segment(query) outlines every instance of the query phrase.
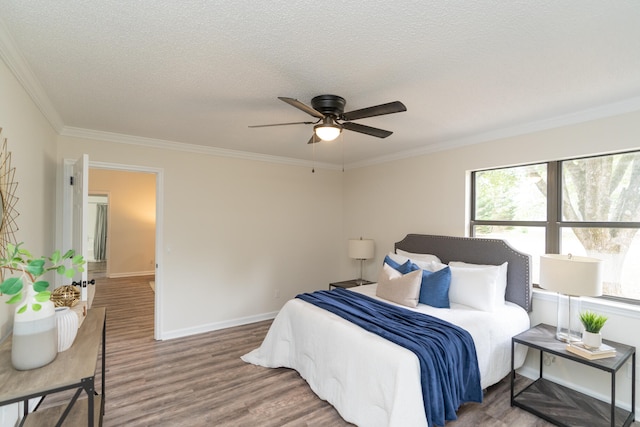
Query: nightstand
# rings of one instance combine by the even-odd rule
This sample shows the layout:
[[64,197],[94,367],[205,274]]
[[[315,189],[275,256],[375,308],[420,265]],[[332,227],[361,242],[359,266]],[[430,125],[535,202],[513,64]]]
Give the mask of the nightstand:
[[[512,338],[511,359],[511,405],[519,407],[557,425],[566,426],[629,426],[633,422],[635,414],[635,381],[631,381],[631,412],[616,406],[616,375],[629,359],[631,359],[632,378],[635,378],[636,360],[636,351],[635,347],[603,339],[604,343],[616,348],[616,356],[602,359],[590,360],[566,351],[566,343],[556,339],[556,327],[544,324],[540,324]],[[543,377],[543,356],[544,352],[607,372],[611,375],[611,402],[609,403],[587,396],[570,388],[559,385]],[[514,367],[514,344],[521,344],[540,351],[539,378],[521,391],[514,395],[515,372]]]
[[363,280],[357,279],[350,279],[352,280],[348,280],[339,282],[330,283],[329,286],[329,290],[333,289],[334,288],[347,288],[356,287],[362,285],[372,284],[373,282],[362,279]]

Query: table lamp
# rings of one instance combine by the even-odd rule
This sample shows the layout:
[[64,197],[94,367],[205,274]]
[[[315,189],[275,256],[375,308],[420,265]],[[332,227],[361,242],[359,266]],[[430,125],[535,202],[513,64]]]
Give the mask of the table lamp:
[[374,241],[370,239],[362,239],[362,237],[359,239],[350,239],[348,247],[348,256],[353,259],[360,260],[360,277],[357,281],[358,285],[361,285],[366,282],[363,278],[363,264],[364,260],[371,259],[374,257]]
[[557,324],[556,338],[561,341],[568,342],[581,341],[581,336],[578,317],[581,303],[580,296],[602,296],[602,261],[595,258],[578,256],[554,254],[545,254],[540,257],[540,287],[558,293]]

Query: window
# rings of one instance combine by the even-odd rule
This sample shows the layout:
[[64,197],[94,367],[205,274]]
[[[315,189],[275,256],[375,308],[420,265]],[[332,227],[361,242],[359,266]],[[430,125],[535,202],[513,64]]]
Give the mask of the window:
[[632,152],[472,172],[471,236],[502,238],[518,249],[531,254],[533,259],[533,282],[538,283],[539,255],[546,253],[568,253],[599,258],[604,261],[604,294],[609,297],[640,301],[640,263],[633,261],[640,259],[640,152]]

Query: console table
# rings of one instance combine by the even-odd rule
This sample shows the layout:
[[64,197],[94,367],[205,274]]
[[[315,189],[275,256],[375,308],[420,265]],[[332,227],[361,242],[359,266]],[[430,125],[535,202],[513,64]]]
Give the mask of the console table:
[[[0,406],[24,401],[24,417],[21,422],[20,426],[49,426],[54,424],[52,420],[58,420],[57,425],[87,426],[92,427],[101,425],[104,412],[105,394],[106,317],[106,308],[91,308],[88,312],[72,346],[67,350],[58,354],[55,360],[44,367],[26,371],[15,370],[11,363],[11,336],[0,347]],[[72,389],[77,389],[69,404],[28,413],[28,399]],[[95,376],[100,348],[101,350],[101,394],[96,396],[95,383]],[[83,390],[88,398],[77,400]]]

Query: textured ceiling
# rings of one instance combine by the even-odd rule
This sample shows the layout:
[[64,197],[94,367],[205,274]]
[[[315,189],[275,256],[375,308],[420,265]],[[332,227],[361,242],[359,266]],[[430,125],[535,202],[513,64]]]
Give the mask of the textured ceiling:
[[[499,1],[408,1],[324,2],[300,0],[259,2],[250,1],[10,0],[0,0],[0,28],[3,32],[3,58],[15,47],[12,61],[23,61],[32,94],[46,113],[47,102],[52,108],[48,115],[64,135],[90,130],[254,153],[334,164],[364,164],[373,160],[472,141],[474,136],[521,128],[578,112],[614,104],[640,109],[640,2],[635,0]],[[310,120],[310,116],[278,100],[277,96],[292,97],[309,104],[312,96],[329,93],[345,97],[348,111],[400,99],[407,107],[407,112],[360,120],[360,123],[395,131],[387,140],[345,131],[337,143],[306,144],[313,130],[310,125],[249,129],[247,125]]]

